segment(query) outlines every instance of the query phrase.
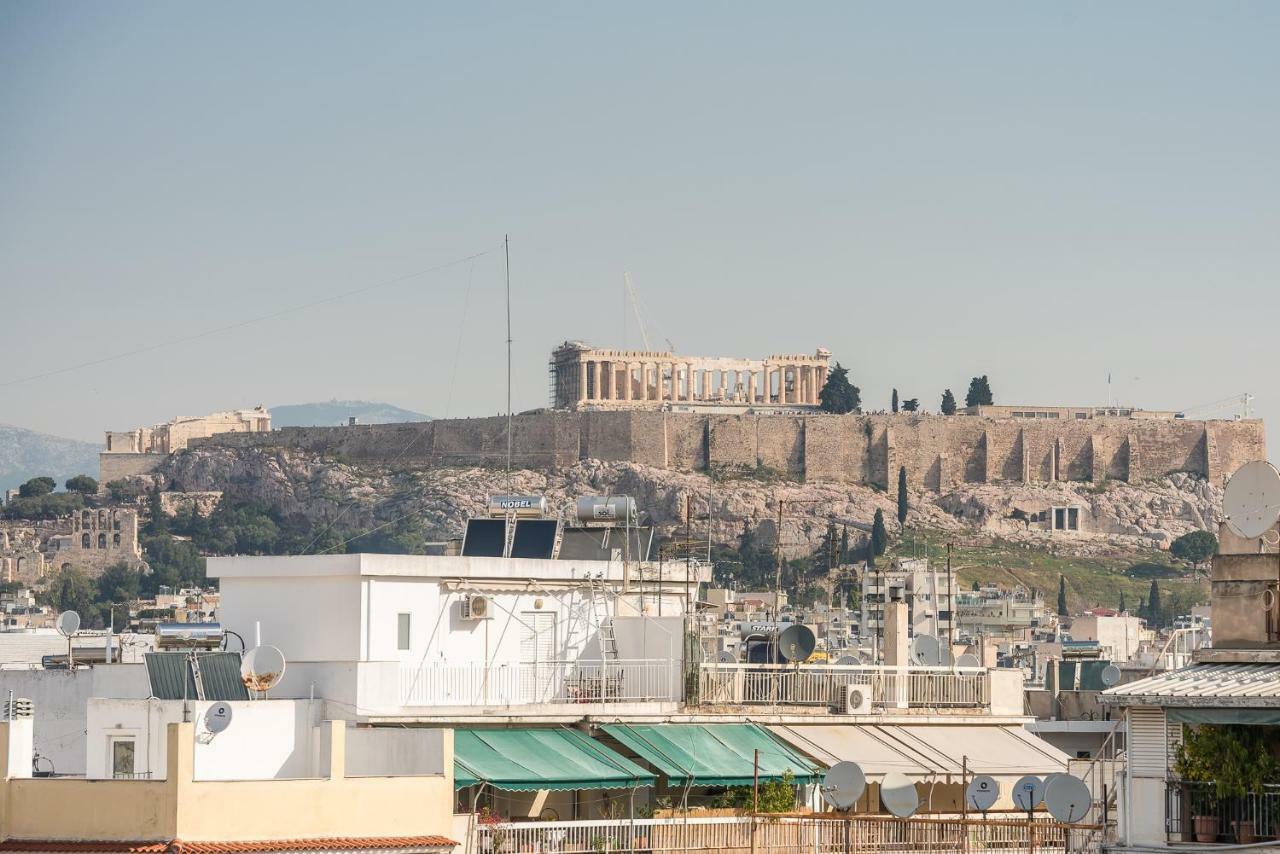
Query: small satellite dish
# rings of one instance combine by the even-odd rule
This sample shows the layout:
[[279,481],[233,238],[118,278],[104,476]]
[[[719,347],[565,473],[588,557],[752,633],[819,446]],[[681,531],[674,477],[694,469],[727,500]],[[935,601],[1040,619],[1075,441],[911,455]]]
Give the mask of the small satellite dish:
[[998,799],[999,793],[999,786],[996,780],[988,775],[978,775],[971,779],[966,789],[966,802],[971,809],[984,812],[990,809]]
[[74,636],[78,631],[81,625],[81,617],[76,611],[70,610],[61,613],[57,619],[56,624],[56,628],[59,633],[68,638]]
[[845,666],[851,666],[860,664],[861,662],[857,656],[851,655],[844,655],[837,659],[835,663],[836,665]]
[[218,702],[208,708],[204,716],[205,728],[211,733],[216,734],[226,730],[232,720],[233,708],[228,702]]
[[243,682],[251,692],[265,692],[278,685],[284,673],[286,665],[284,655],[276,646],[263,645],[251,650],[243,657],[240,670]]
[[1013,802],[1019,809],[1029,812],[1035,809],[1044,799],[1045,784],[1042,779],[1034,775],[1027,775],[1018,779],[1014,784],[1012,795]]
[[841,761],[832,766],[824,775],[820,790],[824,799],[834,808],[842,810],[852,807],[865,791],[866,783],[864,772],[857,763],[849,761]]
[[1119,681],[1122,675],[1120,668],[1114,664],[1108,664],[1101,672],[1100,677],[1102,684],[1107,687],[1115,686]]
[[973,668],[981,667],[981,662],[976,655],[969,653],[965,653],[958,658],[956,663],[958,667]]
[[941,645],[934,635],[922,634],[914,636],[910,645],[910,659],[914,664],[922,666],[937,666],[941,661]]
[[1248,463],[1236,470],[1227,483],[1223,499],[1223,510],[1227,524],[1235,534],[1248,539],[1260,537],[1275,524],[1280,515],[1280,473],[1268,462],[1260,460]]
[[717,662],[725,664],[733,664],[738,662],[737,655],[733,652],[725,650],[719,653],[717,657]]
[[899,772],[887,772],[881,782],[880,791],[881,801],[885,809],[899,818],[907,818],[914,814],[919,806],[919,796],[914,784],[903,774]]
[[1046,808],[1053,817],[1064,824],[1076,823],[1083,819],[1091,806],[1092,798],[1089,788],[1082,780],[1067,774],[1056,774],[1047,782],[1044,798]]

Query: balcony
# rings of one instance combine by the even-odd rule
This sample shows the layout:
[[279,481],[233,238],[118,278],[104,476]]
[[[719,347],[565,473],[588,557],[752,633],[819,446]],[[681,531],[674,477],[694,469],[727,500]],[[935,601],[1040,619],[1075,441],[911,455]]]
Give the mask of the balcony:
[[850,665],[806,665],[728,664],[713,662],[699,665],[699,704],[718,706],[805,706],[847,711],[850,686],[859,686],[870,700],[870,710],[877,713],[948,712],[1022,714],[1021,675],[1014,671],[991,671],[981,668]]
[[631,659],[627,660],[554,661],[531,664],[438,664],[400,667],[399,694],[402,707],[490,708],[559,706],[569,709],[584,705],[611,705],[643,703],[677,703],[681,700],[679,663],[664,659]]
[[1261,791],[1250,792],[1241,797],[1216,798],[1215,784],[1171,781],[1166,786],[1166,832],[1170,841],[1213,843],[1223,842],[1245,844],[1280,838],[1280,785],[1264,785]]

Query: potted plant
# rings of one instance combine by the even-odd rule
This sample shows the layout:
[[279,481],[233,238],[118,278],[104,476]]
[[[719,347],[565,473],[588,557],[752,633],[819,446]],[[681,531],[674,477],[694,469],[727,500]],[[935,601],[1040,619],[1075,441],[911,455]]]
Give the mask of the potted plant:
[[[1243,725],[1201,725],[1186,728],[1183,741],[1178,748],[1174,765],[1175,773],[1185,782],[1211,784],[1203,797],[1191,799],[1190,809],[1196,842],[1217,842],[1221,819],[1219,813],[1223,801],[1245,797],[1252,792],[1261,792],[1264,785],[1280,777],[1280,771],[1274,758],[1263,727]],[[1257,829],[1252,819],[1233,822],[1232,830],[1241,844],[1248,844],[1257,839]]]

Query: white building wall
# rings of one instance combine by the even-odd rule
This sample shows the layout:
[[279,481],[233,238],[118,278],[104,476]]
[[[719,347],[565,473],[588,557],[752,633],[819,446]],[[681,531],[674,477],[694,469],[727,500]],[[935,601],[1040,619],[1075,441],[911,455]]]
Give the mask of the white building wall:
[[303,579],[287,577],[243,578],[228,579],[222,586],[219,616],[222,624],[242,636],[248,648],[255,644],[255,629],[260,624],[262,643],[280,647],[288,662],[315,661],[359,661],[362,653],[360,606],[361,592],[359,576],[316,576]]
[[[195,771],[196,780],[243,780],[300,778],[317,776],[319,702],[280,700],[231,702],[233,713],[231,724],[221,733],[210,733],[204,723],[206,711],[215,703],[207,701],[190,701],[191,719],[196,724]],[[131,737],[135,740],[134,773],[163,780],[167,765],[167,725],[183,721],[183,702],[151,699],[133,700],[92,698],[87,705],[86,737],[82,745],[86,775],[91,779],[111,778],[110,745],[112,738]]]

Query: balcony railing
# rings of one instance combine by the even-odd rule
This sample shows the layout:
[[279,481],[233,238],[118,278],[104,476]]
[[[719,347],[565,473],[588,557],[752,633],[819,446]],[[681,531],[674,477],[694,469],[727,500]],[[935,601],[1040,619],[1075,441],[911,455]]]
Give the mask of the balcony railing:
[[679,700],[679,664],[662,658],[597,661],[558,661],[529,664],[436,664],[402,667],[400,673],[400,698],[403,706],[509,706],[654,702],[674,702]]
[[713,662],[700,665],[699,695],[700,703],[714,705],[792,705],[817,706],[845,710],[850,686],[860,686],[869,695],[872,707],[879,710],[966,708],[984,709],[990,706],[990,678],[986,669],[950,667],[902,667],[859,665],[803,665],[727,664]]
[[1216,798],[1216,784],[1169,781],[1166,792],[1166,831],[1171,841],[1249,842],[1280,837],[1280,785],[1264,785],[1261,791],[1250,792],[1241,797]]
[[473,850],[483,852],[543,852],[559,854],[586,854],[605,851],[708,852],[731,854],[798,852],[833,854],[848,852],[943,852],[998,850],[1004,854],[1036,853],[1089,854],[1098,850],[1096,827],[1069,827],[1047,820],[968,820],[957,817],[899,819],[882,816],[835,818],[828,816],[759,816],[722,817],[508,823],[476,826]]

